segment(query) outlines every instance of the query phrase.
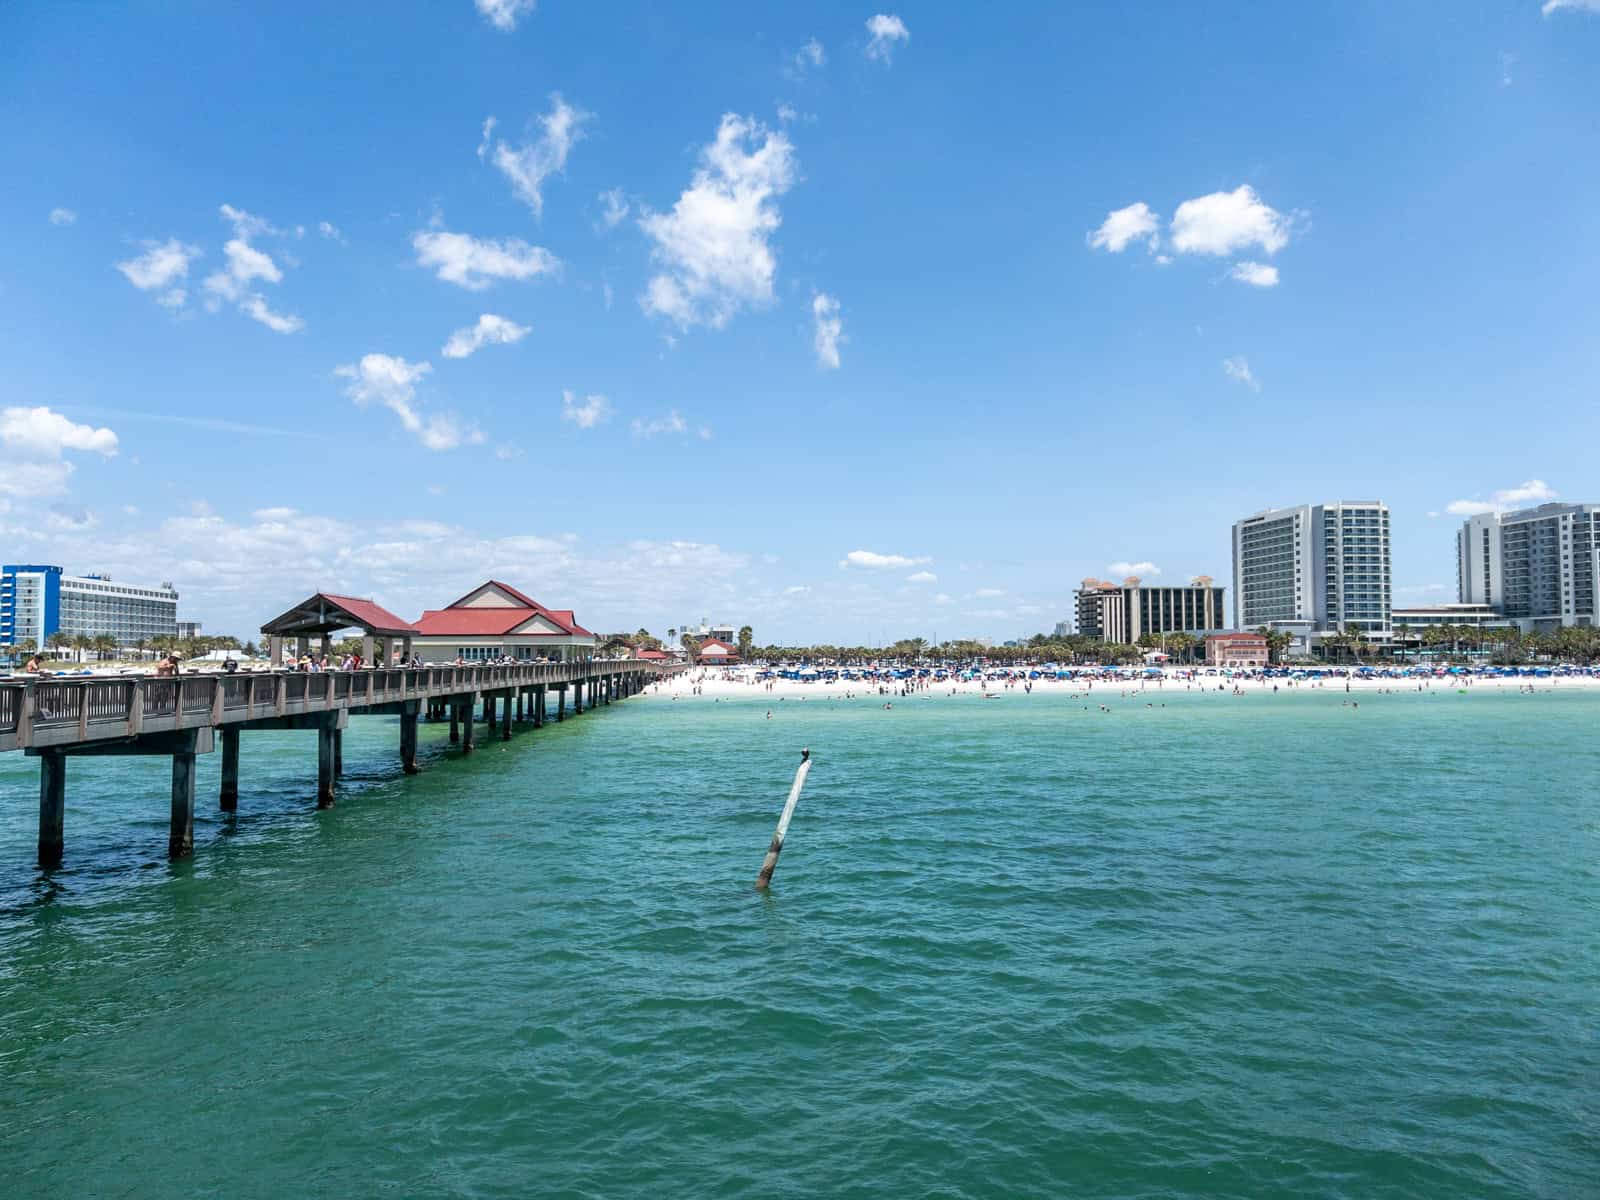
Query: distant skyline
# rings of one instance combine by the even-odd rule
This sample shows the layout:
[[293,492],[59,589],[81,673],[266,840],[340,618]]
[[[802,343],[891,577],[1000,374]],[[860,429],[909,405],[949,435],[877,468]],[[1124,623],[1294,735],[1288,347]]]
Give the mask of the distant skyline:
[[0,10],[0,143],[7,165],[0,237],[0,558],[179,587],[181,617],[242,636],[314,588],[371,596],[410,618],[496,576],[604,631],[730,620],[769,642],[1025,636],[1067,619],[1081,578],[1229,579],[1231,523],[1263,508],[1373,498],[1390,505],[1396,606],[1455,599],[1455,526],[1473,512],[1600,498],[1592,458],[1600,385],[1595,279],[1600,278],[1600,0],[1077,10],[1063,5],[822,7],[421,0],[295,12],[196,3],[116,8],[17,3]]

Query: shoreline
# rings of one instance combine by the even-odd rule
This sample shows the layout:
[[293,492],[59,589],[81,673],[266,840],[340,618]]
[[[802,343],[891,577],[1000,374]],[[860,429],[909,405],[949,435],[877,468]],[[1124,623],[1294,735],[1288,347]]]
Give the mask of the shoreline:
[[808,681],[778,678],[757,680],[714,669],[687,672],[649,686],[641,695],[666,699],[729,699],[796,698],[825,700],[914,698],[964,696],[984,697],[1173,695],[1178,694],[1249,695],[1318,692],[1343,694],[1470,693],[1485,690],[1499,693],[1600,690],[1600,675],[1522,677],[1364,678],[1356,677],[1298,681],[1282,678],[1232,678],[1202,674],[1192,680],[1175,671],[1151,678],[1114,679],[960,680],[922,681],[908,690],[900,681],[886,683],[868,680]]

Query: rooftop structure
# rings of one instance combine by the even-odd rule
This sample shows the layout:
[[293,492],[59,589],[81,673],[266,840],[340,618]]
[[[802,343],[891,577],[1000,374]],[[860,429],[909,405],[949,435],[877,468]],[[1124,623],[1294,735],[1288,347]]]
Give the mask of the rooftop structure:
[[572,610],[549,609],[512,586],[491,579],[444,608],[424,612],[415,624],[413,647],[423,662],[484,661],[507,657],[523,661],[543,659],[567,660],[592,656],[596,641],[595,635],[577,623]]

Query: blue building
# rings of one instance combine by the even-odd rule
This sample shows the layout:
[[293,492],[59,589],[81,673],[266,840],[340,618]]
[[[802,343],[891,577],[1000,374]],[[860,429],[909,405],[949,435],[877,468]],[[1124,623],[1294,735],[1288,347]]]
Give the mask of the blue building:
[[48,565],[0,565],[0,647],[11,647],[30,639],[36,649],[44,648],[47,638],[60,629],[62,567]]

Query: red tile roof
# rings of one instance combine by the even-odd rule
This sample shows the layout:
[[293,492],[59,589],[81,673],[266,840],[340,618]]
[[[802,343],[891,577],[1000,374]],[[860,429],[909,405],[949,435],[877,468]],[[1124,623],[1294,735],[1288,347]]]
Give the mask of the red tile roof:
[[[543,637],[591,637],[595,635],[576,622],[573,610],[552,610],[540,605],[525,594],[500,581],[490,580],[474,589],[444,609],[425,611],[416,624],[416,629],[424,636],[504,636],[535,617],[542,617],[557,626],[558,632],[550,633],[529,632],[518,636]],[[465,600],[487,587],[494,587],[523,602],[526,607],[462,607]]]
[[1263,635],[1246,632],[1228,632],[1207,635],[1207,641],[1241,641],[1265,643],[1266,639]]
[[735,649],[719,641],[709,640],[700,645],[698,652],[701,656],[718,651],[723,655],[736,655]]
[[666,652],[653,649],[636,650],[635,658],[647,660],[664,660],[670,657]]
[[354,595],[335,595],[331,592],[317,592],[324,600],[337,608],[341,608],[355,618],[354,624],[373,630],[374,634],[408,634],[417,627],[372,600],[364,600]]

